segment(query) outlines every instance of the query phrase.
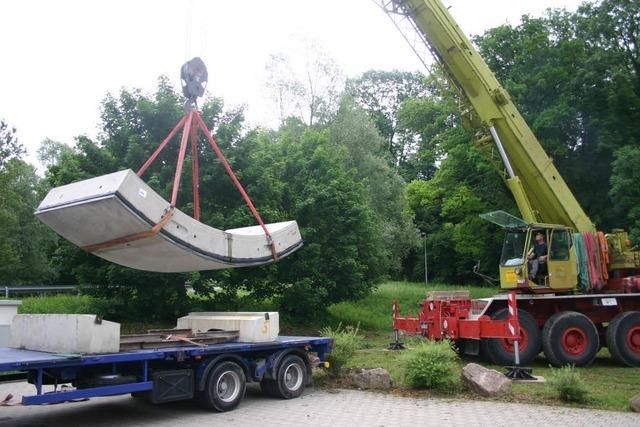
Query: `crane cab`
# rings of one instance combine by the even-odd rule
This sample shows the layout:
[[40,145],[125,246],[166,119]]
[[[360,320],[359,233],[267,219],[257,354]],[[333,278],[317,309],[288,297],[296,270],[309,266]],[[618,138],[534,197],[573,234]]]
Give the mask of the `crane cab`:
[[537,223],[528,223],[505,212],[500,211],[481,215],[481,217],[503,227],[505,234],[500,260],[500,288],[505,289],[519,289],[542,293],[549,292],[565,292],[577,289],[578,277],[576,249],[573,240],[573,230],[569,227],[561,225]]

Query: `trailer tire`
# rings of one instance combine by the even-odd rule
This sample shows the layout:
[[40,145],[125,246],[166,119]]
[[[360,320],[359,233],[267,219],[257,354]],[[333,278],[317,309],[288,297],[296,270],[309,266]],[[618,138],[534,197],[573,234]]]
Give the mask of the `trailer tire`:
[[598,331],[593,322],[584,314],[572,311],[564,311],[553,315],[548,319],[543,328],[542,337],[544,353],[551,364],[557,367],[566,365],[587,366],[593,362],[600,347]]
[[628,366],[640,366],[640,311],[631,311],[618,314],[610,323],[606,331],[606,343],[613,360]]
[[[525,365],[533,361],[540,351],[541,347],[541,334],[537,323],[533,317],[527,312],[518,308],[518,316],[521,330],[520,351],[520,363]],[[481,354],[492,363],[504,366],[514,365],[514,357],[513,340],[494,338],[485,338],[481,340]],[[495,320],[506,320],[508,317],[508,309],[505,308],[494,313],[491,317]]]
[[288,355],[282,359],[278,366],[277,370],[276,379],[263,379],[261,382],[261,390],[268,395],[284,399],[290,399],[299,397],[303,392],[308,380],[307,373],[308,369],[306,364],[301,357],[294,355]]
[[215,366],[210,372],[207,379],[204,390],[197,394],[197,399],[201,406],[207,409],[213,409],[220,412],[228,411],[236,408],[244,396],[246,388],[246,377],[244,371],[237,363],[229,361],[222,361]]

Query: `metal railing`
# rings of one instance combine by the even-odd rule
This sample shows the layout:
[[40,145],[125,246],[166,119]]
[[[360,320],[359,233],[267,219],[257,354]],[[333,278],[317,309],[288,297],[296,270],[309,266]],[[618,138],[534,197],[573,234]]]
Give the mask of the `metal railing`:
[[80,294],[80,286],[32,286],[34,285],[26,286],[0,286],[0,292],[3,292],[5,298],[9,298],[10,295],[21,294],[28,294],[51,293],[75,293]]

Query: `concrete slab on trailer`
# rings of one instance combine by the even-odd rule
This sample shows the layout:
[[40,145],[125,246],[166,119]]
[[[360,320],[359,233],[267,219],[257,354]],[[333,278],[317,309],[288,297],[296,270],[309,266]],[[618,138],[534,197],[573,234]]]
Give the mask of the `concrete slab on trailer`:
[[86,353],[90,354],[118,352],[120,347],[120,323],[102,320],[95,315],[83,314],[17,314],[13,319],[11,331],[10,347],[31,350],[60,353]]
[[178,318],[177,323],[177,329],[190,329],[196,332],[205,332],[211,330],[228,330],[239,331],[239,340],[245,342],[272,342],[279,336],[279,312],[192,312],[185,316]]
[[[81,247],[97,244],[130,235],[147,231],[160,222],[161,218],[170,209],[170,204],[163,199],[131,170],[124,170],[51,189],[34,214],[38,218],[64,238]],[[239,228],[223,231],[206,225],[175,209],[172,217],[160,232],[150,237],[94,251],[95,255],[120,265],[146,271],[165,272],[186,272],[263,265],[275,262],[262,227],[258,226]],[[302,246],[302,240],[296,221],[289,221],[265,225],[273,238],[278,258],[285,257]]]

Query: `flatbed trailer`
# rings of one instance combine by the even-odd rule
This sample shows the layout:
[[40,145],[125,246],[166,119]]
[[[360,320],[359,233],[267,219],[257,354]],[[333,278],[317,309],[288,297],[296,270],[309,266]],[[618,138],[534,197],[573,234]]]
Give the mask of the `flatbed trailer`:
[[[11,348],[0,348],[0,381],[3,373],[22,372],[35,387],[35,394],[22,397],[22,405],[50,404],[94,397],[127,394],[145,398],[155,404],[180,400],[196,399],[202,406],[219,411],[227,411],[235,408],[243,398],[247,382],[260,382],[262,390],[269,395],[286,399],[298,397],[311,381],[311,369],[315,366],[323,365],[327,354],[331,351],[332,339],[324,337],[300,337],[280,336],[275,342],[255,343],[231,342],[197,346],[146,349],[105,354],[59,354]],[[54,385],[54,391],[45,392],[44,385]],[[73,387],[61,387],[69,383]]]

